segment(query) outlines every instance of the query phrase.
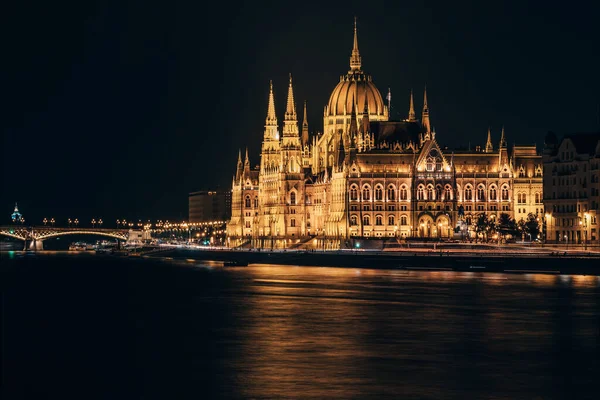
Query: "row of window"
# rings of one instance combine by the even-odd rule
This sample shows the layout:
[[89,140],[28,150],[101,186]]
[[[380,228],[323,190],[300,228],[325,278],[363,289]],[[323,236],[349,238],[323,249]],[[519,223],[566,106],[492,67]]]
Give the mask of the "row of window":
[[[364,215],[362,219],[362,225],[367,226],[371,226],[371,219],[370,215]],[[358,226],[358,215],[350,215],[350,226]],[[375,226],[379,226],[383,225],[383,215],[375,215]],[[396,220],[394,215],[388,215],[388,225],[395,225]],[[400,225],[407,225],[407,216],[403,214],[400,218]]]

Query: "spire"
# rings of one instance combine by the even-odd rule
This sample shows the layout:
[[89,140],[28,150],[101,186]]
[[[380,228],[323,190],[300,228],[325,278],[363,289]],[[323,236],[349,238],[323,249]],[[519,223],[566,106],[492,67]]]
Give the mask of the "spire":
[[239,151],[237,165],[236,174],[234,177],[234,181],[235,181],[239,180],[242,174],[243,168],[242,158],[241,153],[241,148]]
[[277,119],[275,111],[275,106],[273,88],[273,84],[271,80],[270,82],[268,108],[266,119],[265,126],[263,141],[271,143],[267,146],[273,147],[275,141],[279,141],[279,135]]
[[409,122],[413,122],[417,120],[416,119],[414,108],[413,92],[411,88],[410,97],[410,103],[409,107],[408,120]]
[[[298,147],[300,146],[299,133],[293,92],[292,77],[290,73],[289,80],[289,86],[288,91],[287,104],[284,121],[283,132],[283,138],[293,138],[293,145]],[[287,146],[292,143],[285,139],[283,144]]]
[[506,148],[507,146],[506,140],[505,138],[504,125],[502,128],[500,143],[500,148]]
[[266,119],[266,125],[275,126],[277,125],[277,119],[275,111],[275,106],[273,88],[272,79],[270,82],[269,100],[268,103],[268,111]]
[[369,123],[370,125],[369,118],[369,114],[368,103],[366,86],[366,82],[364,83],[365,87],[365,91],[364,89],[365,96],[364,107],[363,111],[362,124],[362,133],[364,134],[368,133],[369,129]]
[[424,102],[422,114],[422,125],[426,130],[426,132],[430,132],[431,130],[430,122],[429,117],[429,111],[428,107],[427,96],[426,88],[425,86],[424,95]]
[[351,71],[359,71],[361,68],[361,59],[358,48],[357,31],[357,20],[355,16],[354,23],[354,38],[352,54],[350,58],[350,67]]
[[297,120],[294,97],[293,93],[292,76],[290,72],[289,77],[289,84],[288,91],[287,104],[285,116],[285,120],[289,120],[293,121]]
[[308,130],[307,109],[307,103],[305,100],[304,105],[303,121],[302,126],[302,145],[303,147],[307,145],[308,145],[308,139],[309,135]]
[[248,154],[248,148],[246,147],[245,157],[244,166],[244,176],[247,177],[249,176],[250,172],[250,162]]
[[493,150],[493,146],[491,140],[491,130],[488,126],[487,141],[485,147],[485,152],[488,153],[492,152]]

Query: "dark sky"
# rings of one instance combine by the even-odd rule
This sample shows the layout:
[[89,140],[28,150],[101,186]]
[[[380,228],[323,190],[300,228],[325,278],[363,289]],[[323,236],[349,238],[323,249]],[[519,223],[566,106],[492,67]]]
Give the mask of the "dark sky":
[[329,6],[321,2],[262,2],[138,1],[41,2],[19,1],[4,6],[2,55],[0,64],[2,84],[2,189],[0,193],[0,218],[6,224],[16,200],[28,222],[37,223],[44,217],[116,220],[125,217],[131,219],[186,219],[188,191],[229,187],[239,149],[248,146],[253,164],[257,164],[266,111],[269,79],[273,78],[278,116],[282,121],[289,72],[293,73],[297,105],[308,101],[310,131],[321,130],[323,108],[339,79],[348,69],[354,16],[358,16],[359,44],[364,70],[371,74],[383,96],[390,86],[395,118],[406,118],[409,90],[413,87],[418,114],[422,103],[422,88],[427,85],[431,118],[440,143],[451,147],[484,144],[487,128],[491,126],[495,145],[504,124],[509,143],[542,143],[548,129],[559,133],[598,130],[600,38],[598,27],[600,7],[589,2],[461,2],[344,2]]

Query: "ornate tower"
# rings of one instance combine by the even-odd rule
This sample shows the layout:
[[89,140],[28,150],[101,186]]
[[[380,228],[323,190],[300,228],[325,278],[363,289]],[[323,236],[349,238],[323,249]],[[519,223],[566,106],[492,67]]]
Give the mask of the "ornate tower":
[[490,153],[493,152],[493,146],[491,140],[491,129],[489,128],[488,127],[487,140],[485,147],[485,151],[486,153]]
[[426,89],[425,87],[424,94],[424,99],[422,115],[422,125],[425,130],[426,134],[431,132],[431,128],[429,116],[429,111],[427,99],[427,94]]
[[409,122],[413,122],[417,120],[416,119],[414,108],[413,92],[411,88],[410,97],[410,103],[409,107],[408,120]]
[[308,129],[307,110],[307,104],[305,100],[304,105],[303,121],[302,126],[302,147],[304,147],[308,145],[309,135]]

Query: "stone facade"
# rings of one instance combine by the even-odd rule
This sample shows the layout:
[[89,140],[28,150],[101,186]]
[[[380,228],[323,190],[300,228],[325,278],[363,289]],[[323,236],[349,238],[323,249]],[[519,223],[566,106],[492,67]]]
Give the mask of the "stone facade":
[[545,141],[544,156],[544,200],[545,208],[546,240],[551,243],[592,245],[599,246],[600,242],[598,219],[600,211],[600,133],[566,135],[559,141],[553,133],[548,134]]
[[340,79],[324,109],[323,131],[310,137],[304,104],[303,132],[299,132],[291,75],[289,80],[287,103],[281,136],[275,111],[273,85],[270,85],[267,113],[259,168],[251,170],[248,154],[243,164],[240,155],[232,186],[232,218],[228,225],[229,245],[237,246],[246,242],[260,248],[284,248],[307,242],[331,249],[345,247],[351,238],[453,238],[482,212],[495,219],[503,212],[517,219],[524,218],[530,213],[542,215],[542,160],[534,145],[508,147],[503,128],[498,145],[494,147],[489,129],[485,146],[478,146],[473,150],[450,150],[439,145],[430,118],[426,91],[420,120],[416,118],[412,93],[407,119],[397,121],[389,120],[390,93],[386,105],[371,76],[363,72],[355,27],[350,70]]

